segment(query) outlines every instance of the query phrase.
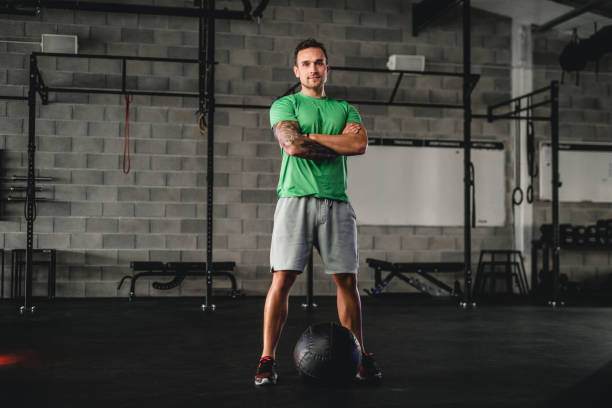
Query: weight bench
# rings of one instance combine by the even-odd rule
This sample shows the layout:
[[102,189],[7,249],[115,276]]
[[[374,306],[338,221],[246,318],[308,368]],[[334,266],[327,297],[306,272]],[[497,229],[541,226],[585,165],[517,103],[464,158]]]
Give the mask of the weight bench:
[[[426,293],[432,296],[462,296],[459,282],[455,281],[455,287],[452,288],[429,274],[431,273],[444,272],[455,272],[464,270],[464,263],[447,262],[407,263],[393,263],[375,259],[369,258],[365,261],[374,269],[375,275],[375,287],[370,290],[364,290],[368,295],[373,296],[380,295],[392,279],[396,277],[411,285],[421,292]],[[381,273],[388,270],[389,274],[383,279]],[[417,276],[405,276],[406,273],[414,274]],[[425,278],[426,282],[417,278]]]
[[[206,276],[206,262],[167,262],[169,263],[140,261],[130,263],[131,268],[137,273],[134,275],[127,275],[122,278],[118,285],[118,291],[126,279],[131,279],[129,298],[131,302],[135,296],[135,285],[138,278],[145,276],[174,276],[173,280],[166,282],[153,282],[152,285],[155,289],[162,290],[168,290],[178,286],[182,283],[186,276]],[[213,276],[225,276],[230,279],[232,288],[231,293],[232,298],[235,298],[241,294],[237,287],[237,283],[235,278],[230,272],[235,268],[235,262],[213,262]]]

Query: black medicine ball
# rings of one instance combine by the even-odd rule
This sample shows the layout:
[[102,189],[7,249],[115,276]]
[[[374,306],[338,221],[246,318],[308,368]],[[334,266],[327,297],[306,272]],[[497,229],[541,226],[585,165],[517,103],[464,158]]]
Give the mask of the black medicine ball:
[[307,328],[298,340],[294,350],[294,359],[299,373],[307,378],[328,382],[338,382],[347,381],[355,377],[361,363],[361,351],[359,343],[355,335],[348,329],[334,322],[317,324]]

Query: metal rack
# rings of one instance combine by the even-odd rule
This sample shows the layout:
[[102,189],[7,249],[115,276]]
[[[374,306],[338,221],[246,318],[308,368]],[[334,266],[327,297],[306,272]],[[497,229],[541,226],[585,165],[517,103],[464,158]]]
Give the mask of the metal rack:
[[[26,293],[23,310],[29,310],[31,301],[32,252],[34,209],[36,190],[34,174],[35,168],[35,144],[36,93],[40,94],[43,104],[48,103],[48,92],[56,92],[149,95],[199,98],[199,114],[206,118],[208,143],[207,200],[207,247],[206,251],[207,279],[203,310],[214,310],[215,306],[211,303],[212,295],[213,252],[212,247],[213,231],[212,214],[214,164],[214,108],[268,109],[269,105],[235,104],[216,104],[215,99],[214,81],[215,67],[214,57],[215,35],[214,21],[218,18],[250,21],[259,19],[268,2],[263,0],[252,14],[249,1],[245,2],[245,11],[215,10],[215,0],[198,0],[199,8],[182,8],[65,1],[46,1],[43,7],[50,8],[111,12],[139,13],[194,17],[199,18],[199,59],[148,58],[144,57],[32,53],[30,57],[30,83],[27,97],[0,97],[4,99],[28,100],[29,108],[28,178],[26,206],[27,236],[27,249]],[[472,298],[471,242],[471,188],[470,184],[471,152],[471,119],[486,119],[490,121],[505,119],[521,120],[527,118],[511,114],[493,115],[495,109],[514,100],[489,107],[487,115],[473,114],[471,108],[471,94],[480,76],[471,73],[471,11],[470,0],[462,0],[463,34],[463,73],[427,71],[393,71],[381,69],[346,67],[332,67],[333,70],[400,74],[388,101],[347,100],[347,102],[359,105],[374,105],[455,109],[463,109],[464,113],[464,249],[464,282],[463,298],[459,304],[464,307],[471,307],[475,305]],[[110,89],[46,87],[37,64],[37,58],[46,56],[81,58],[105,58],[122,60],[122,89]],[[199,64],[199,93],[143,91],[129,91],[126,86],[126,64],[127,60],[145,60]],[[462,104],[439,104],[396,102],[395,97],[404,74],[454,76],[463,78]],[[552,113],[550,117],[532,117],[531,120],[550,120],[553,131],[553,189],[555,196],[553,200],[553,217],[556,221],[558,238],[558,171],[558,108],[558,84],[554,82],[550,85]],[[425,0],[413,6],[413,27],[415,36],[439,15],[434,3],[440,2]],[[38,1],[17,1],[16,15],[28,7],[35,9],[41,5]],[[308,303],[312,306],[312,281],[308,286]],[[462,1],[446,1],[445,9],[451,8]],[[558,275],[558,248],[556,252],[555,271]],[[291,93],[297,86],[293,86],[286,94]]]
[[[214,79],[215,66],[214,57],[215,33],[214,23],[216,18],[252,21],[260,18],[269,0],[263,0],[251,14],[250,1],[243,1],[244,11],[215,10],[215,0],[197,0],[198,8],[183,8],[69,1],[47,1],[42,4],[38,1],[19,1],[11,3],[12,7],[1,10],[6,13],[21,14],[28,12],[27,8],[32,8],[37,16],[41,7],[48,8],[111,12],[137,13],[195,17],[199,19],[199,51],[197,60],[119,56],[109,56],[32,53],[29,59],[29,88],[27,97],[4,97],[3,99],[28,100],[28,161],[25,216],[27,224],[26,239],[26,283],[24,303],[20,310],[22,314],[35,312],[35,308],[32,304],[32,275],[33,229],[35,219],[36,181],[35,172],[36,98],[39,94],[43,104],[48,104],[48,92],[65,92],[111,94],[122,94],[195,97],[199,99],[199,112],[202,118],[206,118],[208,143],[207,208],[206,293],[202,309],[206,311],[214,311],[216,305],[212,304],[213,246],[212,222],[214,154],[214,114],[215,110]],[[107,89],[46,87],[36,59],[45,56],[80,58],[106,58],[122,60],[122,88],[118,90]],[[126,60],[141,60],[192,63],[199,63],[199,93],[129,91],[126,87]],[[241,105],[225,105],[225,107],[246,107]]]
[[[550,122],[551,129],[552,163],[552,222],[553,226],[552,239],[553,266],[552,275],[552,290],[547,304],[554,306],[562,304],[559,295],[560,254],[559,217],[559,189],[560,185],[559,174],[559,81],[551,81],[550,85],[518,97],[489,106],[486,117],[489,122],[497,120],[526,120]],[[534,108],[550,106],[550,116],[536,116],[532,115]],[[537,97],[546,99],[532,104],[532,99]],[[501,108],[505,108],[502,113],[497,113]],[[526,116],[521,113],[527,112]]]
[[[207,178],[208,183],[207,206],[207,259],[212,259],[212,198],[213,190],[212,181],[214,174],[214,135],[213,131],[214,123],[214,108],[269,109],[269,105],[235,104],[217,104],[214,100],[214,60],[204,64],[199,60],[193,59],[159,58],[116,55],[47,53],[35,52],[31,54],[30,63],[32,87],[40,96],[43,104],[49,103],[49,93],[84,93],[126,95],[164,96],[200,98],[200,113],[207,112],[208,146],[208,165]],[[43,74],[38,67],[38,57],[106,59],[121,60],[121,89],[84,88],[68,87],[50,87],[44,84]],[[205,86],[198,93],[188,92],[153,91],[131,90],[127,88],[127,61],[146,61],[200,64],[200,85],[204,82]],[[438,108],[443,109],[464,109],[464,105],[403,102],[395,102],[395,97],[404,74],[410,74],[457,77],[464,77],[464,74],[451,72],[394,70],[339,66],[331,68],[336,71],[343,71],[394,74],[399,74],[390,97],[388,101],[358,100],[347,100],[347,102],[358,105],[371,105]],[[206,262],[207,268],[212,268],[207,275],[206,296],[202,308],[214,310],[214,305],[209,302],[212,297],[212,280],[214,263]],[[307,297],[305,307],[311,309],[316,306],[313,302],[313,277],[312,258],[309,263],[307,279]],[[476,74],[470,74],[466,86],[470,94],[481,76]],[[208,39],[206,49],[210,50],[213,34],[207,33]],[[204,52],[207,55],[214,56],[214,50]],[[285,94],[291,93],[299,83],[289,89]],[[31,126],[31,132],[35,132],[35,122]],[[35,116],[35,105],[30,109]],[[201,98],[202,93],[206,98]]]

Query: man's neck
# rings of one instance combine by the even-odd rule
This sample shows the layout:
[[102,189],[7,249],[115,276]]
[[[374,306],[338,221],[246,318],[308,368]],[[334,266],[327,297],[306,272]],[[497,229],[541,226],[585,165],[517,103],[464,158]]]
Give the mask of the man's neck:
[[319,89],[305,88],[303,85],[300,93],[307,96],[317,98],[322,98],[326,97],[325,91],[323,87]]

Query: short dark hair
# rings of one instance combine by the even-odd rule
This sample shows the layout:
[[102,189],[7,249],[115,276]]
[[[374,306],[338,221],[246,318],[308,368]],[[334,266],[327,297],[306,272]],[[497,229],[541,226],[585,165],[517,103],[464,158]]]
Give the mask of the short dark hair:
[[309,48],[320,48],[323,52],[325,56],[326,62],[328,62],[328,58],[326,50],[323,44],[312,38],[310,38],[301,42],[296,46],[294,54],[294,64],[297,65],[297,56],[299,52],[300,51]]

